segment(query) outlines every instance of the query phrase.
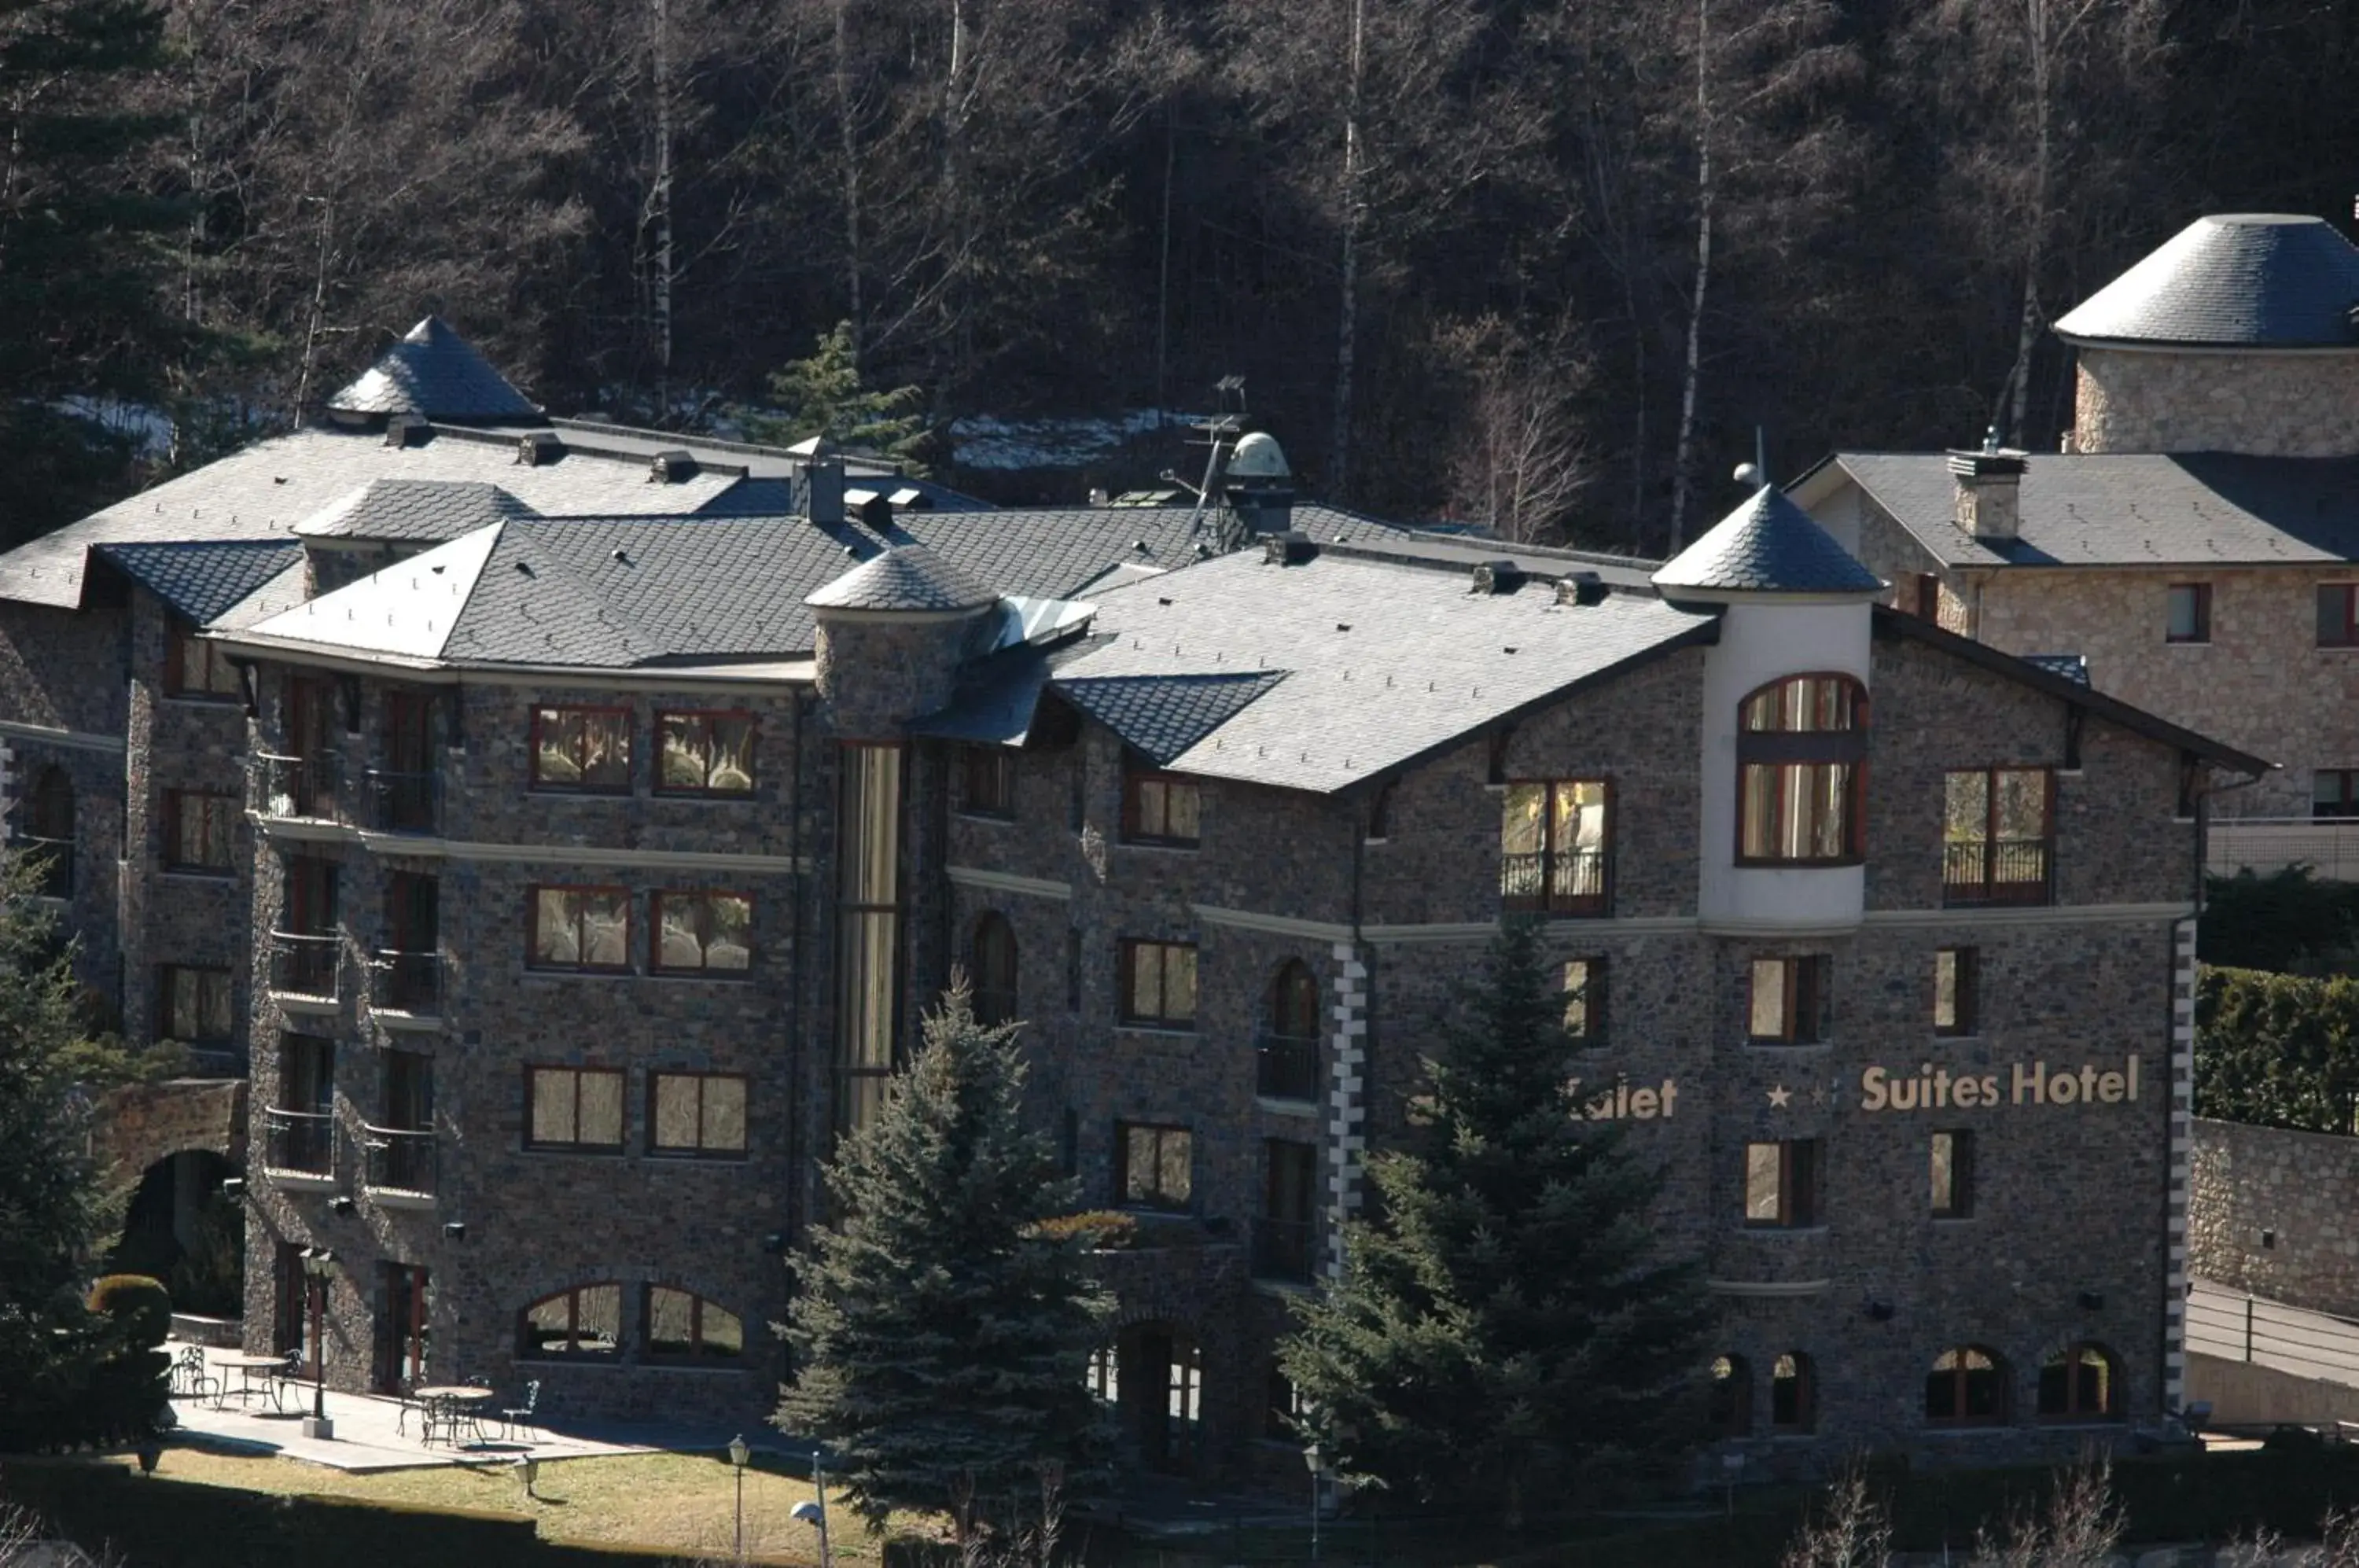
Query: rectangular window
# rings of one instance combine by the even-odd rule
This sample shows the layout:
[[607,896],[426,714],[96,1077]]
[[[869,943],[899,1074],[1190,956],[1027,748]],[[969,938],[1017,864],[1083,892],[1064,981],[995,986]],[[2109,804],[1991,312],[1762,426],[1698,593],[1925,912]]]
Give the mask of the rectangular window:
[[1165,774],[1150,772],[1128,772],[1125,774],[1124,835],[1125,842],[1194,848],[1200,842],[1201,795],[1197,782]]
[[2359,646],[2359,583],[2320,584],[2316,591],[2316,645],[2322,648]]
[[625,1073],[618,1070],[531,1066],[525,1069],[527,1105],[527,1149],[540,1151],[621,1152],[624,1145]]
[[1192,1143],[1190,1132],[1184,1128],[1133,1123],[1116,1123],[1116,1203],[1124,1205],[1184,1212],[1190,1204],[1192,1190]]
[[1947,905],[2049,903],[2052,863],[2052,778],[2046,768],[1998,768],[1951,772],[1945,775],[1944,895]]
[[1129,940],[1121,944],[1122,991],[1121,1018],[1125,1022],[1176,1029],[1193,1029],[1197,996],[1197,950],[1193,944]]
[[657,1072],[649,1076],[648,1150],[653,1155],[695,1158],[734,1158],[746,1153],[748,1080],[741,1075]]
[[234,866],[234,829],[240,810],[237,798],[231,794],[185,790],[167,790],[164,799],[164,863],[167,869],[180,872],[228,873]]
[[974,745],[962,747],[963,788],[962,808],[968,814],[1004,819],[1013,818],[1016,764],[1015,752],[1005,746]]
[[1510,782],[1505,789],[1501,837],[1501,895],[1506,909],[1575,916],[1606,914],[1610,844],[1607,782],[1602,779]]
[[1254,1233],[1253,1271],[1256,1278],[1307,1283],[1314,1277],[1313,1235],[1317,1200],[1319,1149],[1313,1144],[1272,1138],[1265,1142],[1266,1173],[1263,1210]]
[[1967,1130],[1940,1130],[1931,1134],[1930,1167],[1931,1214],[1937,1218],[1964,1218],[1972,1213],[1973,1134]]
[[171,621],[165,680],[166,694],[171,697],[218,702],[234,700],[244,695],[238,672],[217,645],[200,638],[194,625],[174,616]]
[[2212,586],[2208,583],[2174,583],[2167,589],[2166,639],[2169,643],[2207,644],[2211,638]]
[[628,793],[631,787],[631,713],[625,708],[536,707],[533,716],[531,784],[537,789],[600,793]]
[[528,889],[531,968],[583,971],[627,971],[630,964],[630,894],[621,887],[537,887]]
[[1582,1044],[1593,1044],[1603,1037],[1606,995],[1606,959],[1600,957],[1568,960],[1562,969],[1563,1026],[1568,1036]]
[[2313,818],[2326,820],[2359,819],[2359,769],[2319,769],[2313,771]]
[[750,969],[751,898],[744,895],[669,890],[654,894],[651,919],[654,939],[652,960],[655,970],[669,973],[706,973],[742,975]]
[[1753,1041],[1788,1044],[1814,1044],[1825,1039],[1826,996],[1831,959],[1825,955],[1755,959],[1749,967],[1748,1034]]
[[1970,946],[1940,949],[1935,955],[1933,1023],[1936,1035],[1970,1036],[1976,1032],[1978,991],[1978,952]]
[[1747,1143],[1745,1160],[1745,1225],[1756,1228],[1800,1228],[1815,1225],[1819,1144],[1815,1139]]
[[160,971],[158,988],[163,1038],[190,1043],[217,1044],[229,1041],[234,1034],[230,969],[166,964]]
[[[666,794],[746,795],[755,789],[753,750],[755,724],[751,714],[733,712],[658,712],[655,721],[659,753],[656,791]],[[621,787],[627,788],[627,746],[625,743]]]
[[895,1057],[900,926],[900,835],[904,754],[897,746],[846,744],[842,751],[838,903],[842,920],[837,959],[836,1126],[841,1132],[868,1124],[879,1111]]
[[332,1040],[314,1036],[282,1034],[279,1053],[279,1109],[323,1116],[332,1110],[334,1051]]

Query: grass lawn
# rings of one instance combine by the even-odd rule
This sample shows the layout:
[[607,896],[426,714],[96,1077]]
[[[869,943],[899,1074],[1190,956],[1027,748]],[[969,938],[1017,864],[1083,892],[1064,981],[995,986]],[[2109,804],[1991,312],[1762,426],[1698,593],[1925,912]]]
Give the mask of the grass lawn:
[[[727,1563],[732,1558],[734,1479],[725,1456],[671,1453],[542,1462],[531,1499],[512,1466],[442,1466],[372,1474],[351,1474],[296,1460],[177,1446],[166,1450],[157,1474],[187,1482],[284,1495],[326,1495],[413,1507],[517,1513],[535,1518],[543,1539],[597,1545],[629,1545]],[[759,1453],[744,1477],[747,1555],[765,1563],[817,1564],[817,1532],[788,1516],[793,1506],[815,1496],[809,1481],[764,1468]],[[880,1557],[878,1541],[868,1535],[842,1497],[832,1488],[829,1498],[832,1556],[874,1564]],[[895,1519],[895,1532],[928,1533],[931,1519]],[[134,1464],[127,1455],[105,1463]]]

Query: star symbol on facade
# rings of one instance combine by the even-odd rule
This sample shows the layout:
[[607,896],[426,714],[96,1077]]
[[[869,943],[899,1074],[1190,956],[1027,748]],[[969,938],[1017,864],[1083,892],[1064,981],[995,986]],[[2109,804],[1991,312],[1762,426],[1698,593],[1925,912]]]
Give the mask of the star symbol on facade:
[[1767,1096],[1771,1106],[1775,1108],[1787,1108],[1793,1094],[1780,1083],[1775,1085],[1767,1092]]
[[1829,1091],[1822,1085],[1812,1088],[1811,1098],[1813,1105],[1823,1106],[1829,1102]]

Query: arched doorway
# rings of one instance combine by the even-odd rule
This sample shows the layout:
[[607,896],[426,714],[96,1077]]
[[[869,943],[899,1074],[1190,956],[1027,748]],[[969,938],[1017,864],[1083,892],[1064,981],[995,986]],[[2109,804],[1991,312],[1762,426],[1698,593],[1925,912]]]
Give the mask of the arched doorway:
[[1203,1383],[1201,1350],[1195,1336],[1183,1326],[1164,1321],[1130,1324],[1118,1332],[1114,1356],[1115,1399],[1124,1441],[1142,1468],[1163,1474],[1193,1474],[1201,1464],[1203,1448]]
[[237,1173],[228,1160],[212,1150],[195,1149],[167,1155],[147,1168],[126,1211],[123,1231],[107,1259],[108,1271],[149,1275],[162,1281],[169,1290],[175,1312],[234,1319],[243,1315],[244,1210],[222,1191],[223,1181]]

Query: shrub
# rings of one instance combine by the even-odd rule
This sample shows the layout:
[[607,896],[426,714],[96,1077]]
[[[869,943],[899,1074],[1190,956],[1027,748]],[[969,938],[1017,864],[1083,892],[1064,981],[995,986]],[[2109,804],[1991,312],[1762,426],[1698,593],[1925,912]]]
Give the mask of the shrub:
[[169,1337],[172,1303],[168,1289],[155,1278],[134,1274],[120,1274],[103,1277],[92,1287],[87,1303],[90,1310],[114,1318],[133,1334],[136,1344],[158,1347]]
[[2198,935],[2200,959],[2209,964],[2314,975],[2359,974],[2359,884],[2318,880],[2311,866],[2297,865],[2263,877],[2246,868],[2233,877],[2207,878],[2206,905]]
[[1139,1226],[1136,1215],[1112,1211],[1091,1211],[1054,1216],[1041,1221],[1034,1228],[1037,1234],[1051,1241],[1079,1237],[1087,1247],[1102,1250],[1125,1250],[1137,1244]]
[[2350,1135],[2359,1127],[2359,980],[2344,977],[2321,978],[2242,969],[2207,968],[2200,975],[2196,1001],[2195,1110],[2201,1116],[2250,1124]]

